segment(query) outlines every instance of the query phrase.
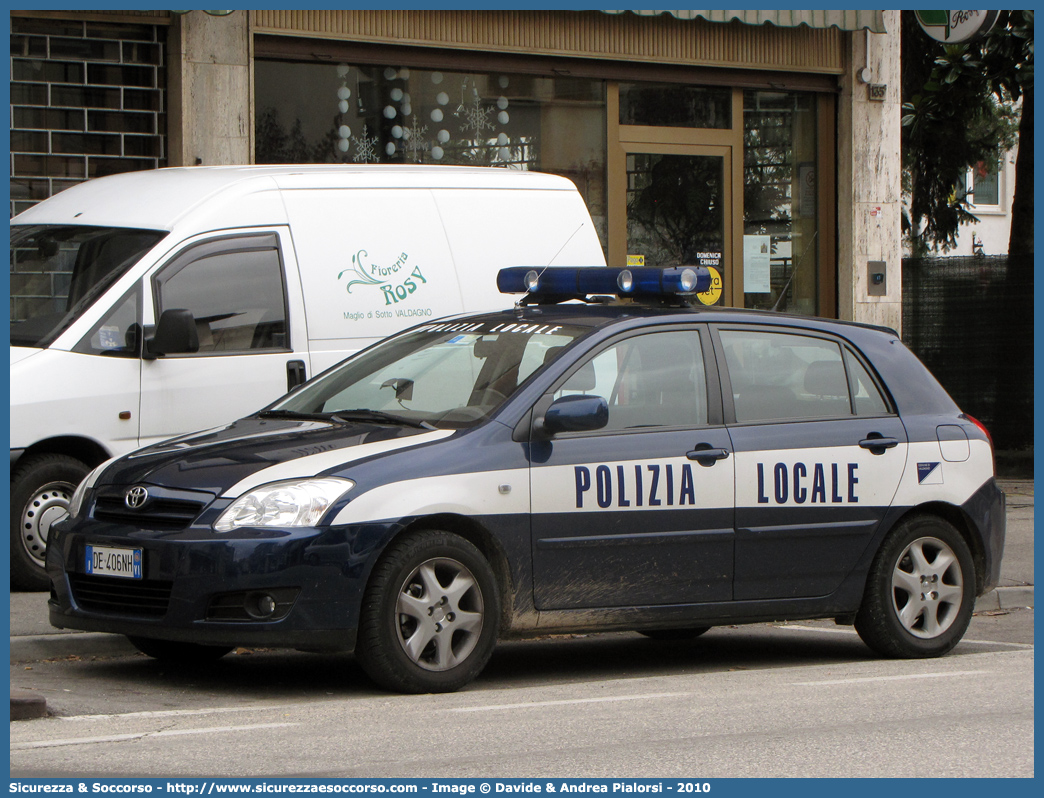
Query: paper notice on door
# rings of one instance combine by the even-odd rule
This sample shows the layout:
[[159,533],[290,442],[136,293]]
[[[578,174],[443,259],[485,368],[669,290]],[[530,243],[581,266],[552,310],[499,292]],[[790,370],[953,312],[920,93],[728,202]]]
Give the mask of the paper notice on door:
[[770,270],[771,248],[771,237],[766,235],[745,235],[743,253],[743,289],[745,293],[769,293],[771,289]]

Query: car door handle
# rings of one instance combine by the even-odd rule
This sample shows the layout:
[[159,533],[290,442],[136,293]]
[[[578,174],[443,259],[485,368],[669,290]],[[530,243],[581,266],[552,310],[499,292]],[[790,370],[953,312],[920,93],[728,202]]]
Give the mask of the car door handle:
[[879,455],[883,454],[886,450],[897,446],[899,442],[897,439],[884,437],[877,433],[871,433],[867,438],[859,442],[860,447],[869,450],[872,454]]
[[287,371],[287,389],[289,392],[306,381],[306,366],[303,360],[291,360],[286,363]]
[[727,458],[730,454],[728,450],[723,448],[716,448],[706,443],[700,443],[693,450],[686,453],[686,457],[690,460],[694,460],[704,467],[709,467],[719,460]]

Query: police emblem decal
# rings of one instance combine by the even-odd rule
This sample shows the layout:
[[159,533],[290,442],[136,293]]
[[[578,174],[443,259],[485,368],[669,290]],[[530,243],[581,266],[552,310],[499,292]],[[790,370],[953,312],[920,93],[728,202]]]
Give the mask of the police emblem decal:
[[943,476],[940,462],[919,462],[917,465],[917,471],[918,483],[924,485],[932,485],[943,484]]

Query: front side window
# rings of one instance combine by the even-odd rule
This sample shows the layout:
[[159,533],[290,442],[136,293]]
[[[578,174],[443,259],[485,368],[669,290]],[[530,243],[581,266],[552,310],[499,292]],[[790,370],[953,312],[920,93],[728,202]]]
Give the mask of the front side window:
[[751,422],[796,419],[836,418],[856,415],[874,415],[887,412],[887,404],[866,370],[853,355],[834,341],[806,335],[757,331],[722,330],[719,334],[731,383],[736,422]]
[[703,356],[698,331],[687,330],[642,335],[627,339],[607,348],[583,363],[567,377],[555,393],[555,397],[579,394],[599,395],[605,398],[609,406],[609,421],[605,429],[611,431],[654,427],[697,426],[707,424],[707,390]]
[[186,309],[192,312],[196,324],[200,354],[288,349],[286,297],[279,253],[274,247],[259,246],[255,249],[227,249],[223,251],[200,253],[198,257],[179,258],[156,279],[157,319],[165,309]]
[[500,321],[459,324],[431,324],[388,340],[345,362],[341,366],[294,393],[265,413],[349,419],[383,414],[411,424],[453,429],[472,426],[486,419],[520,388],[530,376],[587,330],[578,327],[520,324],[505,324]]

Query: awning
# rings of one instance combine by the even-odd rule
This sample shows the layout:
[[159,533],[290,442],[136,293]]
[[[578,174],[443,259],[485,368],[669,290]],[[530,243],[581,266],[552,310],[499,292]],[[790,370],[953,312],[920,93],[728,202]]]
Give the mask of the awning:
[[[630,10],[634,15],[653,16],[669,14],[679,19],[693,19],[700,18],[712,22],[730,22],[735,20],[750,25],[772,24],[781,27],[795,27],[803,25],[813,28],[825,28],[836,27],[842,30],[854,31],[866,28],[874,33],[887,33],[882,11],[878,10],[677,10],[664,11],[657,10]],[[627,13],[627,10],[611,10],[604,13],[620,14]]]

